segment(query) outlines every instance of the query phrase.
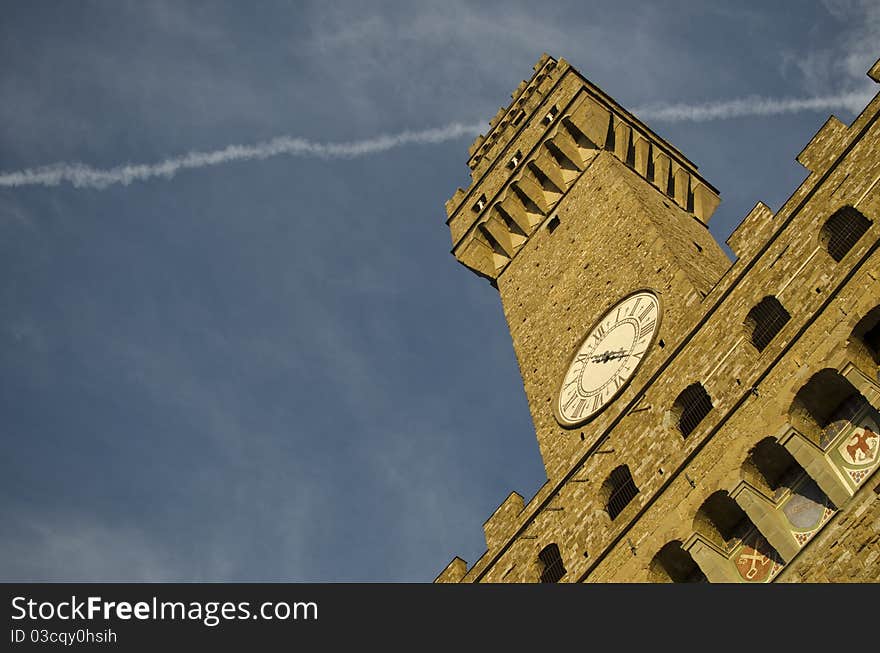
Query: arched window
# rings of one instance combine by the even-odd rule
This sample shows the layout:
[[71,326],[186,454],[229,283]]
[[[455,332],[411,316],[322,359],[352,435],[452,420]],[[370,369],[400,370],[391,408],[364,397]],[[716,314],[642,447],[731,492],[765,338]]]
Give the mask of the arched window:
[[606,502],[606,507],[611,519],[615,519],[630,501],[638,494],[639,490],[635,484],[629,469],[627,465],[621,465],[612,471],[602,488],[602,493],[607,497]]
[[676,583],[699,582],[708,582],[702,571],[692,558],[689,552],[683,549],[680,541],[675,540],[667,543],[653,558],[649,567],[651,580],[655,582],[671,582]]
[[554,542],[543,548],[538,555],[539,560],[543,565],[543,570],[540,577],[541,583],[556,583],[567,573],[558,547]]
[[854,355],[854,362],[864,365],[863,371],[867,371],[880,365],[880,306],[876,306],[863,317],[856,325],[849,338],[849,349]]
[[741,469],[743,478],[772,497],[780,490],[790,486],[804,473],[802,468],[788,451],[775,438],[769,437],[762,440],[751,449]]
[[702,504],[695,517],[693,526],[695,531],[724,550],[729,550],[739,539],[743,537],[752,525],[751,521],[735,500],[730,497],[726,491],[717,491],[708,497]]
[[764,350],[769,343],[790,319],[790,315],[778,300],[772,296],[766,296],[750,310],[744,323],[750,334],[752,344],[759,352]]
[[678,427],[684,437],[688,436],[712,409],[712,401],[708,394],[701,384],[697,382],[687,387],[677,398],[673,405],[672,413],[677,420]]
[[855,387],[836,370],[827,368],[815,373],[797,393],[789,409],[789,423],[800,431],[805,436],[820,446],[825,447],[833,438],[867,402]]
[[824,224],[820,233],[820,239],[825,245],[829,253],[834,260],[840,262],[871,225],[871,221],[856,209],[851,206],[844,206],[833,214]]

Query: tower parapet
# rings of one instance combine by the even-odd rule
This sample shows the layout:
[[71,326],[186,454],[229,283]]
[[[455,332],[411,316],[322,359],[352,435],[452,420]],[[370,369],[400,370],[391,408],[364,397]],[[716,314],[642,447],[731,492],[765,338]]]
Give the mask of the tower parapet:
[[544,54],[534,67],[534,75],[512,94],[513,101],[490,121],[489,133],[479,136],[470,148],[468,163],[474,183],[466,190],[460,188],[446,204],[454,254],[459,261],[478,274],[495,281],[540,224],[552,216],[553,210],[601,151],[608,151],[651,184],[662,194],[703,223],[707,223],[720,201],[717,190],[698,173],[696,164],[574,70],[563,58],[558,60]]

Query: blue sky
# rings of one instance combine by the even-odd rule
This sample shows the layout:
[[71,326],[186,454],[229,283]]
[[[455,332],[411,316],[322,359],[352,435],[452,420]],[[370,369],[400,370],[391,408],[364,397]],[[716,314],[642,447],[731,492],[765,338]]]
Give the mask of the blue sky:
[[[865,72],[880,54],[880,4],[871,2],[634,2],[295,2],[4,3],[0,34],[0,299],[0,579],[13,580],[431,581],[456,553],[472,563],[485,550],[481,524],[512,489],[529,498],[545,479],[498,294],[451,257],[443,202],[469,180],[465,163],[471,135],[393,146],[356,157],[286,155],[235,161],[99,188],[14,182],[16,173],[79,163],[101,170],[290,137],[317,143],[359,143],[383,135],[488,122],[544,51],[567,60],[620,103],[659,117],[648,124],[687,154],[723,195],[710,229],[722,242],[758,199],[777,209],[806,175],[793,159],[830,114],[852,121],[854,101],[877,91]],[[757,97],[772,101],[819,98],[830,108],[758,115],[748,109]],[[687,120],[685,110],[660,113],[665,106],[722,106],[714,120]]]

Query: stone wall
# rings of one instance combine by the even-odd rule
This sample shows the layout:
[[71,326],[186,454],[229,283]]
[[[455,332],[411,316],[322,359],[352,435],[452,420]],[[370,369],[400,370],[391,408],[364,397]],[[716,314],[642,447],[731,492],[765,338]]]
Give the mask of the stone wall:
[[[674,559],[711,582],[880,580],[876,551],[878,526],[877,463],[861,465],[856,473],[841,466],[840,452],[856,446],[855,454],[869,456],[873,433],[853,430],[880,418],[878,361],[854,335],[868,315],[880,314],[880,120],[880,96],[849,126],[830,119],[798,157],[811,174],[775,215],[760,202],[729,239],[739,257],[731,266],[697,214],[695,166],[688,169],[688,195],[677,194],[672,171],[667,185],[655,183],[656,167],[648,167],[653,145],[635,157],[637,139],[629,137],[630,148],[588,148],[562,190],[496,270],[485,270],[500,292],[549,480],[527,504],[514,494],[486,521],[487,552],[470,567],[456,558],[436,580],[444,582],[536,582],[543,570],[537,554],[551,542],[558,545],[566,571],[563,582],[651,582],[670,578],[662,551],[675,551]],[[633,379],[609,407],[583,426],[568,430],[557,423],[551,410],[573,351],[601,314],[624,295],[641,288],[653,289],[663,303],[660,331]],[[830,255],[822,226],[843,206],[854,207],[872,222],[839,261]],[[811,424],[802,404],[841,390],[855,395],[864,423]],[[775,297],[790,316],[762,350],[755,348],[746,315],[767,296]],[[680,431],[673,408],[683,389],[698,382],[711,398],[712,408],[687,437]],[[613,520],[607,510],[609,475],[625,464],[639,492]],[[755,472],[754,462],[762,446],[790,466],[786,483],[774,488]],[[726,532],[723,520],[735,518],[740,528]]]

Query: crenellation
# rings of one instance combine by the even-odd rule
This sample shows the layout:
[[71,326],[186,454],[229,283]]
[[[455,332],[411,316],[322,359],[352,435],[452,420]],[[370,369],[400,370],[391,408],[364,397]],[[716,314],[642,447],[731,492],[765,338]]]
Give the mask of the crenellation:
[[457,555],[436,578],[434,583],[458,583],[463,579],[467,572],[467,563]]
[[[474,228],[475,220],[473,215],[464,210],[471,198],[486,194],[490,204],[503,200],[505,194],[509,194],[509,184],[522,176],[523,162],[539,152],[538,148],[548,132],[548,128],[534,120],[525,122],[515,138],[506,144],[497,157],[475,178],[476,180],[460,200],[455,209],[448,213],[447,223],[450,229],[454,246],[459,245],[468,232]],[[573,97],[577,89],[576,79],[570,78],[560,82],[559,94]],[[523,161],[512,171],[506,164],[512,155],[517,152],[523,153]]]
[[867,74],[870,78],[876,82],[880,83],[880,59],[878,59],[867,72]]
[[803,150],[797,155],[796,160],[811,172],[819,175],[826,170],[832,159],[841,150],[848,133],[848,128],[832,114]]
[[507,112],[507,107],[500,107],[498,111],[495,115],[490,121],[490,128],[494,130],[495,127],[497,127],[504,117]]
[[738,258],[743,259],[757,252],[758,247],[764,243],[774,228],[773,220],[774,216],[770,208],[760,200],[733,231],[726,241]]
[[515,528],[516,519],[523,509],[524,505],[523,497],[515,492],[511,492],[502,504],[496,510],[484,524],[484,529],[488,551],[495,550],[512,535]]
[[481,175],[492,158],[490,155],[495,143],[504,143],[509,136],[503,132],[511,123],[515,128],[524,117],[523,113],[530,113],[537,105],[542,97],[565,70],[567,63],[561,59],[557,61],[544,54],[534,68],[535,73],[528,82],[523,82],[522,91],[517,94],[512,94],[513,102],[507,107],[501,107],[490,123],[490,129],[487,135],[480,135],[469,150],[468,166],[472,169],[472,175]]

